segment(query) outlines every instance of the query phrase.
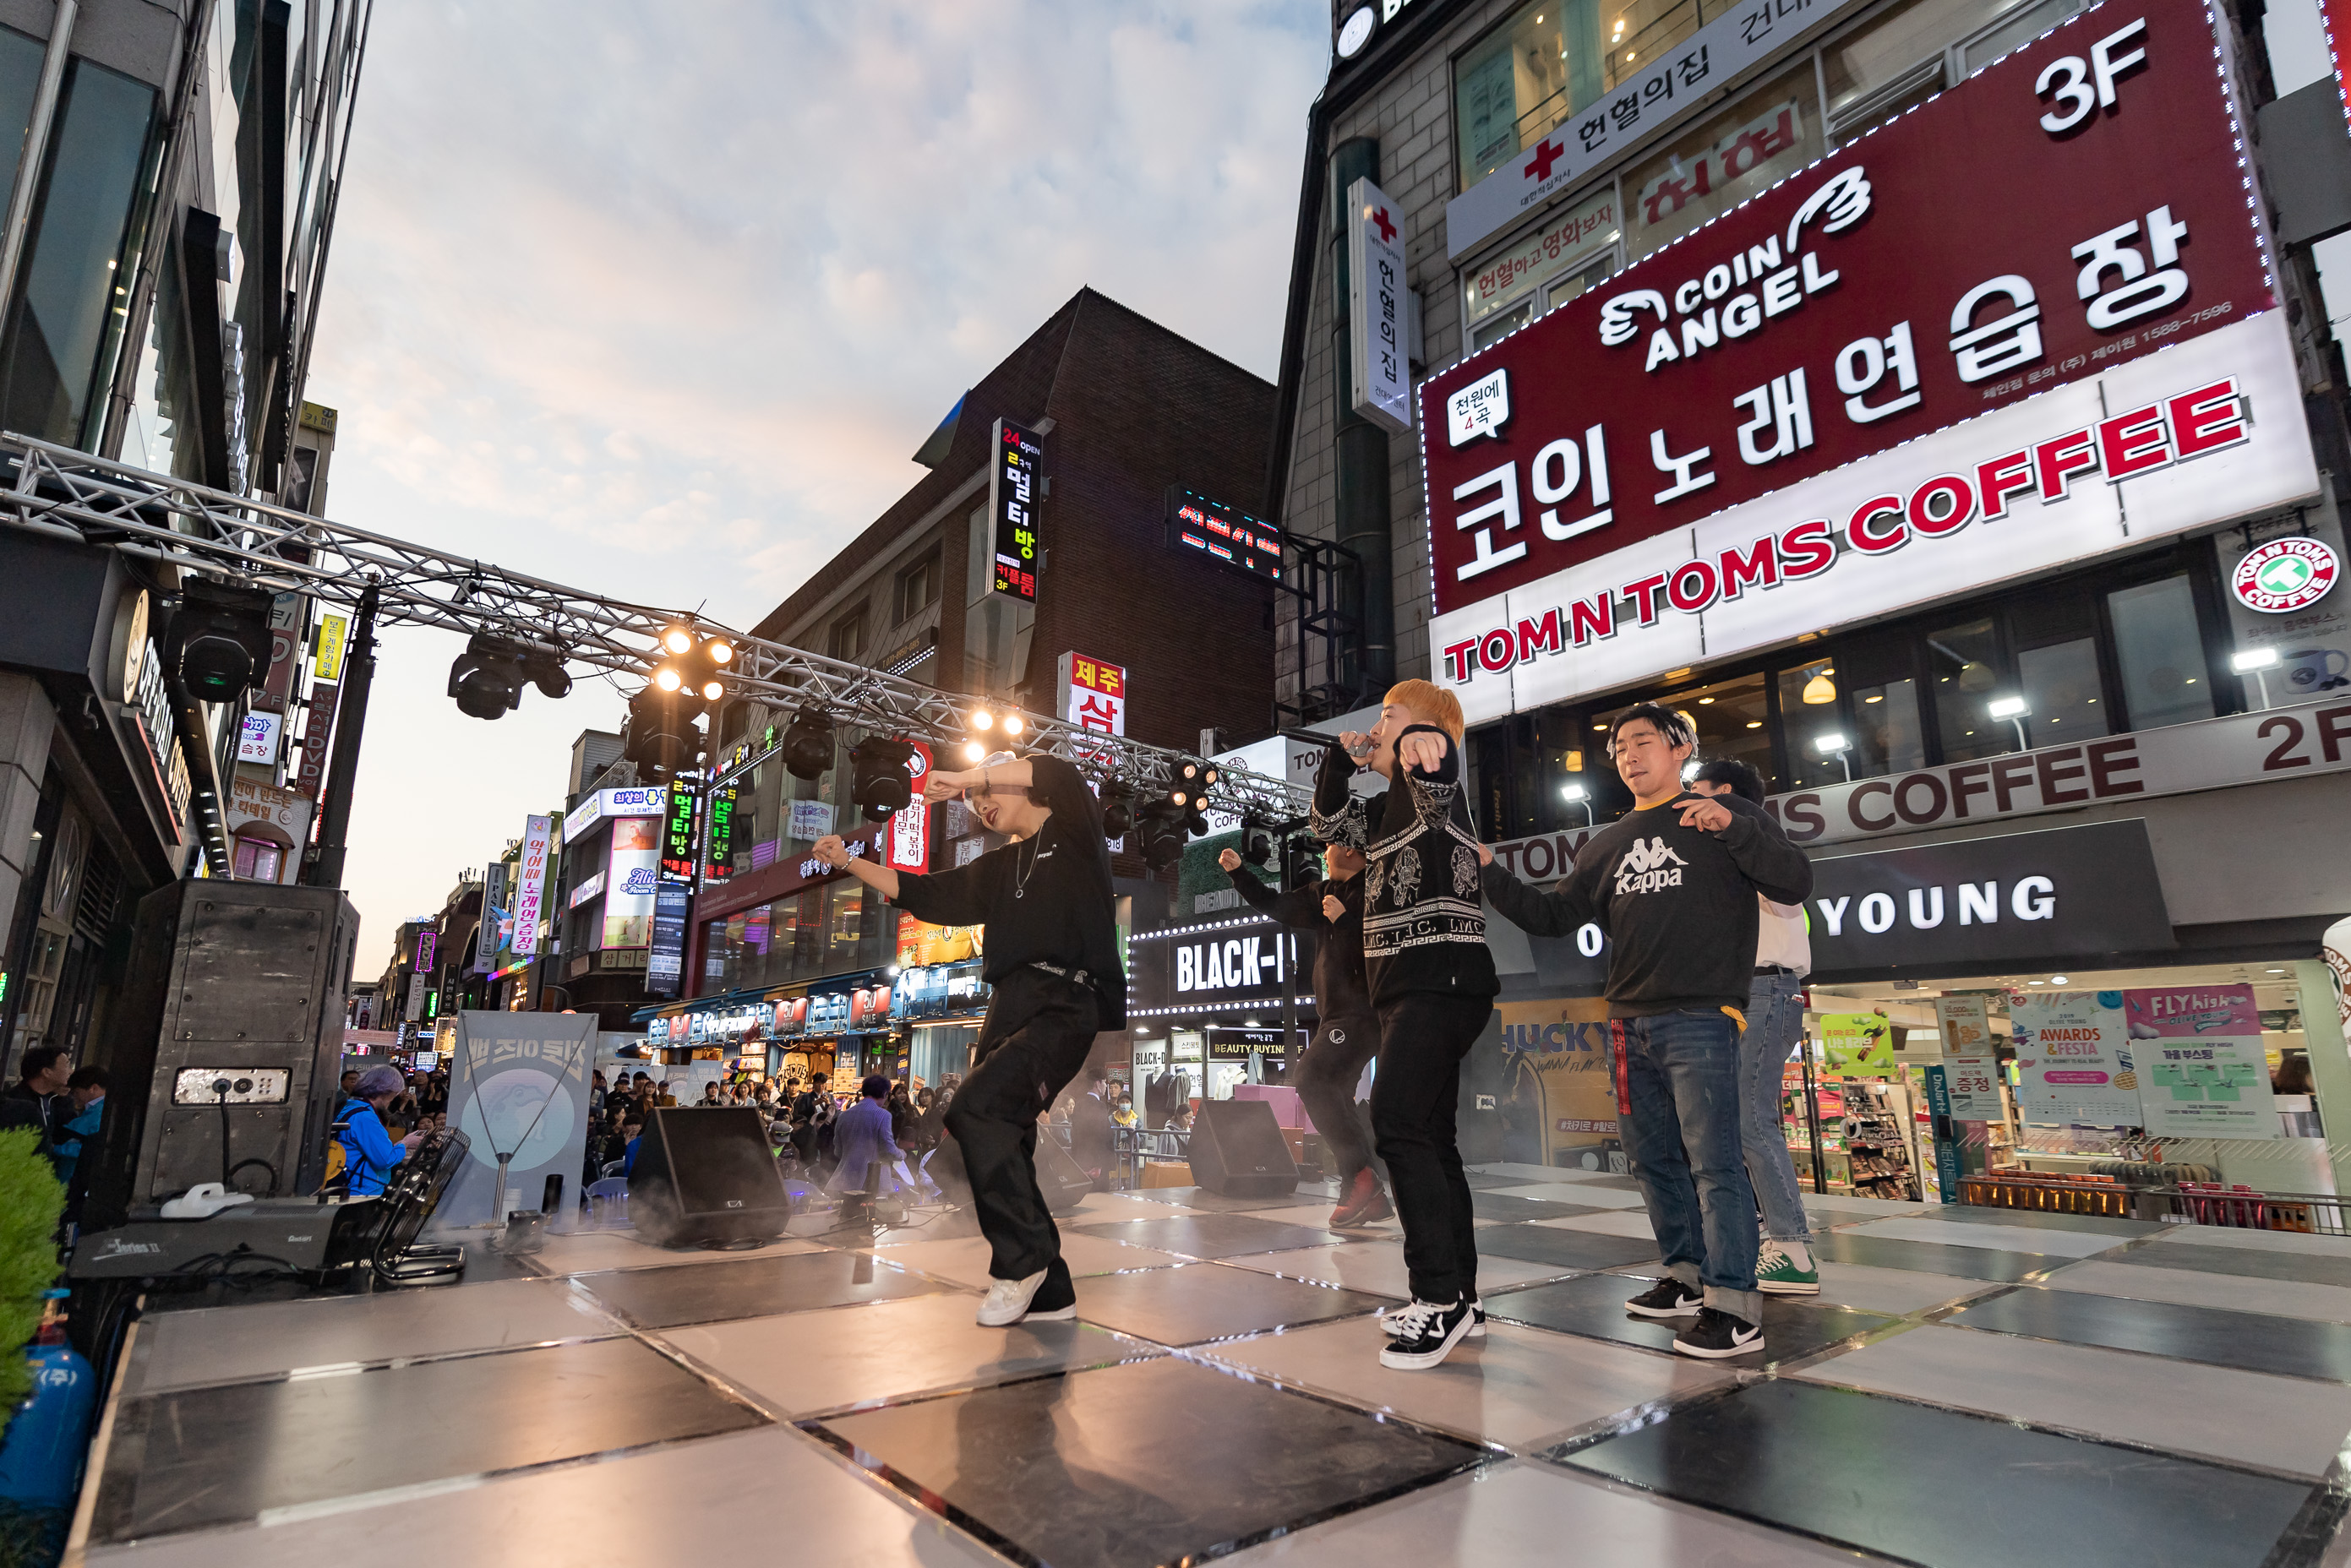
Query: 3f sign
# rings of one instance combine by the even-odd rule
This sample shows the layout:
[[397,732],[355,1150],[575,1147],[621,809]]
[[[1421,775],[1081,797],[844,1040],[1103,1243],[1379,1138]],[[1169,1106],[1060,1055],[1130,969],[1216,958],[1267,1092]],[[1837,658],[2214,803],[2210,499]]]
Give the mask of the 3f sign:
[[2147,63],[2145,47],[2134,47],[2126,53],[2117,53],[2124,44],[2145,36],[2147,23],[2140,17],[2094,43],[2088,62],[2073,55],[2053,60],[2044,67],[2035,83],[2036,96],[2045,98],[2054,92],[2055,107],[2039,118],[2041,126],[2053,136],[2066,134],[2083,123],[2096,109],[2116,107],[2117,100],[2116,80],[2126,70]]

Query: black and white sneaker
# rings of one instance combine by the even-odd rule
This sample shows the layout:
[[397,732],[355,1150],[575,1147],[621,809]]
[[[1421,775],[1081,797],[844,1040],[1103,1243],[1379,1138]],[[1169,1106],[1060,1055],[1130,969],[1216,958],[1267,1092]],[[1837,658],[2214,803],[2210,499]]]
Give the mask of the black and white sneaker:
[[[1392,1337],[1402,1337],[1406,1334],[1405,1314],[1411,1311],[1411,1306],[1393,1309],[1379,1314],[1377,1320],[1384,1333]],[[1474,1338],[1485,1336],[1487,1315],[1480,1298],[1474,1295],[1470,1299],[1473,1321],[1466,1337]]]
[[1404,1329],[1379,1353],[1382,1365],[1389,1368],[1414,1370],[1430,1368],[1441,1363],[1454,1347],[1468,1335],[1475,1324],[1475,1309],[1467,1298],[1445,1306],[1416,1301],[1395,1316],[1406,1321],[1398,1325]]
[[1667,1276],[1646,1292],[1625,1302],[1626,1311],[1648,1318],[1667,1318],[1695,1315],[1701,1310],[1702,1293],[1692,1289],[1675,1277]]
[[1759,1352],[1765,1349],[1762,1330],[1737,1316],[1708,1307],[1700,1308],[1695,1322],[1679,1331],[1672,1346],[1677,1353],[1698,1358],[1721,1359]]

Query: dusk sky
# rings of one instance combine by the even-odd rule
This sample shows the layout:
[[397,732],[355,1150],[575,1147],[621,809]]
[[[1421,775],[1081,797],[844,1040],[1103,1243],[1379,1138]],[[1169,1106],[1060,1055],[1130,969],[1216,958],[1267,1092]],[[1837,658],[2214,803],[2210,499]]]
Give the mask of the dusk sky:
[[[924,473],[910,456],[967,386],[1089,284],[1264,377],[1275,375],[1307,114],[1328,60],[1328,14],[1322,3],[761,6],[410,3],[377,10],[308,396],[340,410],[330,515],[591,590],[750,627]],[[581,729],[620,727],[622,693],[604,680],[583,680],[559,703],[527,691],[521,709],[493,723],[464,718],[444,693],[457,637],[400,628],[385,636],[357,790],[348,882],[364,921],[355,979],[379,975],[399,921],[435,910],[461,873],[496,853],[531,811],[560,810],[570,741]]]
[[[910,456],[963,390],[1080,287],[1091,285],[1269,379],[1275,375],[1307,115],[1329,58],[1328,10],[1322,2],[684,6],[415,1],[377,10],[308,396],[340,410],[330,515],[591,590],[751,626],[923,473]],[[356,799],[349,882],[364,923],[356,979],[379,975],[399,921],[430,912],[538,811],[560,810],[570,741],[581,729],[620,727],[622,691],[586,680],[561,703],[528,691],[520,710],[492,724],[462,717],[444,691],[456,637],[400,628],[386,635]],[[2279,0],[2267,22],[2282,92],[2325,74],[2314,0]],[[2351,235],[2320,247],[2349,275]],[[2351,290],[2337,285],[2329,313],[2351,314]]]

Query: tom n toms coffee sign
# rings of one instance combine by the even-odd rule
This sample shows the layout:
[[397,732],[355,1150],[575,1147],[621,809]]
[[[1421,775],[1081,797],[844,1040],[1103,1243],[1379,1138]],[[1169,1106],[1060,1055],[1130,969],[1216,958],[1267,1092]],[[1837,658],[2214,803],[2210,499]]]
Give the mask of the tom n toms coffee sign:
[[1922,107],[1882,126],[1422,385],[1422,450],[1431,511],[1435,663],[1473,721],[1609,687],[2301,499],[2318,490],[2289,341],[2241,164],[2241,134],[2211,20],[2198,0],[2086,11]]
[[1815,977],[1975,963],[2047,962],[2053,959],[2168,950],[2176,943],[2143,821],[2131,819],[1813,859],[1814,888],[1807,909]]

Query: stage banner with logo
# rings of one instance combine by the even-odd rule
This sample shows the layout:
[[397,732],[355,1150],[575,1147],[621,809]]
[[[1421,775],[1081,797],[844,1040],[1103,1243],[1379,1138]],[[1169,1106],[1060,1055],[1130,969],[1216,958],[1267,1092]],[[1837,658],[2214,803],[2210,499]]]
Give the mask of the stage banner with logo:
[[2153,1136],[2274,1139],[2284,1136],[2273,1098],[2253,989],[2247,984],[2127,990],[2124,994],[2128,1034],[2140,1074],[2139,1091],[2145,1130]]
[[2011,992],[2010,1002],[2020,1080],[2019,1116],[2025,1123],[2123,1127],[2142,1125],[2139,1080],[2124,1012],[2124,992]]
[[434,1230],[504,1222],[492,1209],[501,1154],[507,1157],[507,1210],[540,1209],[549,1176],[563,1178],[561,1198],[550,1223],[568,1218],[577,1205],[584,1157],[589,1089],[597,1021],[593,1014],[465,1011],[459,1014],[451,1032],[449,1125],[471,1142],[465,1168],[451,1183],[432,1224]]

